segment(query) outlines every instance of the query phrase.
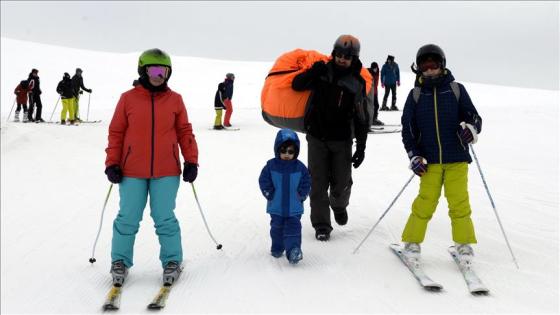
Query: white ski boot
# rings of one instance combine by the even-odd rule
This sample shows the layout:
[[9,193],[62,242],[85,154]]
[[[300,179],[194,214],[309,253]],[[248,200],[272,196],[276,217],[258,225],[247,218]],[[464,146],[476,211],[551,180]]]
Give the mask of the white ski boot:
[[458,257],[461,265],[465,266],[466,268],[470,268],[472,264],[474,253],[473,248],[468,244],[463,244],[455,243],[455,248],[458,254]]
[[14,120],[12,121],[17,122],[21,121],[20,120],[19,116],[20,112],[21,111],[16,111],[15,113]]

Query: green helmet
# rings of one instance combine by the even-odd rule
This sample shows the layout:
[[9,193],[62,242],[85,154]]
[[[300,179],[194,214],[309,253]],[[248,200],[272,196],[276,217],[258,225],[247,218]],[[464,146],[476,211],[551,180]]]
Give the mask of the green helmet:
[[157,48],[155,48],[148,50],[144,51],[140,56],[138,62],[138,72],[140,76],[145,75],[145,67],[149,65],[161,65],[169,67],[171,70],[171,59],[169,55],[165,52]]

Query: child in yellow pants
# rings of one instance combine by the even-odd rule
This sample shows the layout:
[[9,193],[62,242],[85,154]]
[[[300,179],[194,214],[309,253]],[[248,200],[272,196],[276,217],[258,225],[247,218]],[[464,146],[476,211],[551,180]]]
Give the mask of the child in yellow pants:
[[65,124],[66,120],[67,112],[68,114],[70,123],[72,124],[74,122],[75,118],[74,108],[75,98],[64,98],[62,99],[61,100],[62,104],[61,119],[61,124]]
[[410,92],[404,107],[401,121],[403,126],[402,135],[403,143],[410,159],[410,167],[416,175],[421,176],[419,193],[412,205],[412,210],[402,234],[402,241],[404,245],[404,254],[411,259],[420,259],[420,245],[424,240],[428,223],[436,209],[441,195],[442,185],[449,205],[449,216],[451,220],[452,237],[461,260],[470,261],[473,255],[471,244],[477,243],[471,213],[468,190],[468,163],[473,162],[469,153],[469,145],[476,143],[478,134],[481,130],[482,121],[464,86],[456,82],[450,70],[446,68],[446,56],[441,48],[433,44],[421,46],[416,56],[419,74],[416,79],[415,88]]

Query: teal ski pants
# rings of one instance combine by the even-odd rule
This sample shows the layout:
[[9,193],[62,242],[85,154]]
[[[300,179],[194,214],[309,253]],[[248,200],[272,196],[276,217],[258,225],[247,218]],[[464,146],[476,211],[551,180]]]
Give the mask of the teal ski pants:
[[150,198],[150,213],[160,242],[160,260],[163,267],[172,260],[181,263],[183,259],[182,251],[180,227],[174,213],[177,193],[180,181],[179,176],[168,176],[166,177],[148,179],[125,177],[119,185],[120,209],[113,223],[113,232],[111,256],[112,262],[123,259],[125,265],[130,268],[133,264],[133,250],[135,239],[149,194]]

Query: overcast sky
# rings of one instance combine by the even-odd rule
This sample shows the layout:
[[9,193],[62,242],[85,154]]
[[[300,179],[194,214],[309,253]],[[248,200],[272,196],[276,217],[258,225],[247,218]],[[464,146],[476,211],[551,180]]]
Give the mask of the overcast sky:
[[359,38],[362,44],[361,58],[365,66],[373,61],[384,62],[388,53],[394,55],[402,70],[408,71],[418,48],[425,43],[437,43],[447,54],[447,64],[458,80],[550,89],[559,89],[559,2],[551,2],[335,2],[267,2],[178,2],[112,2],[98,1],[31,2],[1,1],[1,36],[11,38],[88,49],[118,52],[135,52],[158,46],[173,55],[192,56],[236,60],[272,61],[282,53],[296,48],[313,49],[329,54],[336,38],[341,34],[352,34]]

